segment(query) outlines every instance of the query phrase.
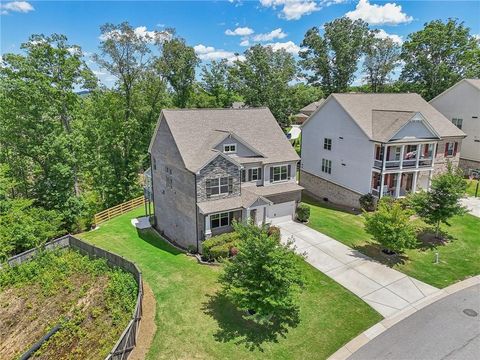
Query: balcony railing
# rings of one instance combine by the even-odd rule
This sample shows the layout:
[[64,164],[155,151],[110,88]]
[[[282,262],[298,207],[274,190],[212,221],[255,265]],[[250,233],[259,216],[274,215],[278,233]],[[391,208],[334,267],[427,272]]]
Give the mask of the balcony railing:
[[[385,169],[387,170],[405,168],[409,169],[412,168],[416,168],[417,164],[417,159],[404,159],[403,161],[397,160],[389,160],[385,161]],[[431,167],[433,163],[433,158],[420,158],[418,161],[418,167]],[[378,169],[382,169],[383,165],[383,161],[375,158],[374,163],[374,167]]]

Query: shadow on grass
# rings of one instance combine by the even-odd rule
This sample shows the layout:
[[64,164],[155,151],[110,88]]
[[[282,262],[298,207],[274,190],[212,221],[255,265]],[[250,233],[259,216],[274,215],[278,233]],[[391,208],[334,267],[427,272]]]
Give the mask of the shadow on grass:
[[137,228],[137,233],[140,238],[149,244],[161,250],[168,252],[173,255],[179,255],[184,253],[182,252],[171,245],[164,239],[151,229],[144,229],[142,230]]
[[418,237],[419,243],[416,249],[422,250],[422,251],[435,249],[440,246],[443,246],[452,241],[456,240],[454,236],[446,232],[441,230],[438,237],[435,236],[435,232],[433,228],[425,228],[419,233]]
[[254,322],[243,317],[244,313],[238,310],[222,294],[218,293],[213,295],[209,295],[208,301],[204,305],[203,309],[204,313],[214,318],[217,322],[220,328],[214,335],[216,341],[223,342],[228,342],[232,341],[237,345],[243,345],[250,351],[258,350],[263,352],[262,345],[266,343],[277,343],[279,338],[285,338],[290,328],[296,327],[299,322],[299,314],[298,310],[290,311],[273,320],[273,324],[269,325],[261,325]]
[[399,264],[404,264],[408,260],[408,256],[402,253],[397,253],[389,255],[383,252],[381,246],[375,243],[365,243],[367,244],[358,245],[354,247],[354,249],[387,266],[392,267]]

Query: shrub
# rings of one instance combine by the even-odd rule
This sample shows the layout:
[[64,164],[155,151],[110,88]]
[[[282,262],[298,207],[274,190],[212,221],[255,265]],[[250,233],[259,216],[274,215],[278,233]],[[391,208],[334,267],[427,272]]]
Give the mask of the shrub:
[[302,222],[307,222],[310,216],[310,208],[308,205],[301,203],[297,206],[296,213],[297,219]]
[[208,239],[203,242],[203,256],[209,260],[218,260],[222,258],[227,258],[230,254],[230,249],[234,247],[237,244],[240,237],[236,232],[231,232],[229,233],[225,233]]
[[401,203],[389,197],[382,197],[378,203],[377,210],[372,213],[365,213],[365,230],[380,244],[384,246],[387,250],[395,252],[401,252],[409,248],[414,248],[417,243],[416,230],[410,221],[410,217],[413,213],[408,209],[403,208]]
[[362,209],[369,212],[374,211],[376,207],[376,200],[374,196],[370,193],[362,195],[359,199],[359,202]]
[[268,234],[269,236],[273,236],[279,238],[280,238],[281,235],[280,228],[276,226],[270,226],[268,229]]

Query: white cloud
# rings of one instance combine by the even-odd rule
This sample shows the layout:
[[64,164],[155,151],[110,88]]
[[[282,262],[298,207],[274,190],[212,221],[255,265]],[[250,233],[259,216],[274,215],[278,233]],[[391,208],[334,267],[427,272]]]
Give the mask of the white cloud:
[[240,46],[244,46],[245,47],[250,45],[249,39],[247,38],[243,39],[240,43]]
[[237,28],[233,30],[227,29],[225,32],[226,35],[233,36],[246,36],[250,35],[254,33],[254,30],[248,27],[237,27]]
[[253,37],[254,42],[255,41],[271,41],[275,39],[281,39],[286,37],[288,35],[284,32],[283,32],[281,28],[278,28],[268,33],[260,34],[259,34]]
[[34,8],[29,2],[25,1],[13,1],[6,3],[0,4],[0,13],[3,14],[7,14],[10,12],[14,12],[27,13],[31,11],[34,11]]
[[281,8],[279,16],[288,20],[299,20],[302,16],[310,14],[321,9],[321,6],[314,0],[260,0],[261,5],[264,7],[271,7],[275,10],[277,7]]
[[359,0],[355,10],[347,12],[346,16],[354,20],[361,19],[372,25],[387,24],[393,25],[410,22],[414,19],[402,11],[402,6],[395,3],[387,3],[383,5],[370,4],[367,0]]
[[292,55],[297,55],[301,48],[291,41],[287,41],[289,42],[283,42],[269,43],[264,46],[270,46],[275,51],[281,50],[282,49],[289,53],[294,54]]
[[401,36],[394,34],[390,34],[385,31],[386,30],[380,29],[379,29],[378,33],[375,34],[375,37],[381,39],[390,38],[393,42],[399,44],[400,46],[403,42],[403,40]]
[[[148,31],[145,26],[139,26],[133,30],[135,35],[139,38],[144,40],[149,43],[153,43],[156,41],[163,41],[171,39],[172,34],[166,31]],[[111,38],[113,39],[117,38],[121,36],[121,32],[118,30],[113,30],[106,34],[99,35],[100,40],[104,41]]]
[[246,58],[242,55],[239,55],[232,52],[214,48],[213,46],[206,46],[202,44],[199,44],[194,47],[195,52],[201,60],[205,60],[207,61],[225,59],[230,63],[232,63],[236,60],[242,61]]

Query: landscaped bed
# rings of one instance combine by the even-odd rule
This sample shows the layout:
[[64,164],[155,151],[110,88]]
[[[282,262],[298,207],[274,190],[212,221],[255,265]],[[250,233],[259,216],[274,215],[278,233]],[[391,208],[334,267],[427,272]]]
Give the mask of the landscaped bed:
[[142,215],[142,208],[102,224],[97,231],[82,234],[81,238],[98,246],[122,255],[133,261],[140,267],[144,279],[152,289],[157,301],[156,325],[157,331],[148,355],[147,359],[319,359],[325,359],[348,341],[380,320],[381,316],[360,299],[302,260],[301,267],[306,279],[306,284],[299,301],[299,322],[295,326],[263,327],[246,320],[226,299],[216,294],[219,289],[218,277],[223,268],[200,265],[195,258],[187,256],[172,247],[151,230],[136,230],[129,221],[134,217]]
[[138,287],[132,275],[121,270],[110,268],[104,259],[93,260],[73,250],[57,250],[43,253],[35,258],[18,266],[12,267],[5,266],[0,272],[0,359],[12,359],[17,358],[39,340],[57,324],[62,324],[61,329],[54,335],[34,354],[34,358],[45,359],[101,359],[106,357],[115,344],[130,320],[136,303]]
[[[480,238],[479,234],[480,226],[480,219],[472,215],[468,214],[452,217],[450,227],[442,226],[442,230],[447,234],[447,242],[432,241],[433,237],[424,235],[417,248],[408,250],[401,256],[388,256],[381,251],[381,247],[374,242],[364,229],[364,219],[361,213],[355,213],[328,203],[321,202],[304,195],[302,201],[311,206],[311,214],[308,226],[368,255],[373,258],[411,276],[436,287],[442,288],[466,278],[480,273]],[[419,226],[426,226],[420,219],[416,220]],[[439,263],[435,264],[437,251],[439,256]]]

